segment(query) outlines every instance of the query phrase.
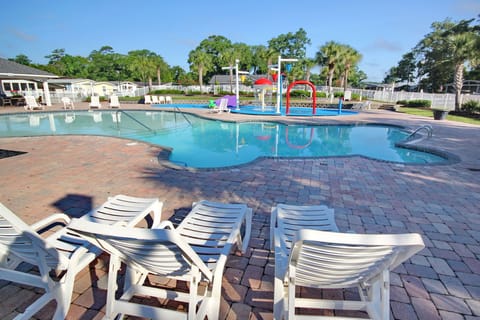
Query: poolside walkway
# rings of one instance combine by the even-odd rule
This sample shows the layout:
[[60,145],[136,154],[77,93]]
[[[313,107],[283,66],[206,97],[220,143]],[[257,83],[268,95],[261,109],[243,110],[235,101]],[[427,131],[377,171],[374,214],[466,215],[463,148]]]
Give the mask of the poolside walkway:
[[[62,136],[15,138],[0,138],[0,149],[27,152],[21,155],[0,159],[0,201],[27,222],[32,223],[55,212],[64,212],[76,218],[105,201],[108,196],[119,194],[160,198],[164,203],[163,220],[188,211],[193,202],[202,199],[217,201],[247,203],[254,211],[254,228],[248,252],[245,256],[230,255],[224,275],[221,319],[272,319],[273,297],[273,253],[269,251],[269,216],[271,207],[278,203],[303,204],[325,204],[335,209],[336,223],[342,231],[353,230],[359,233],[389,233],[416,232],[421,233],[427,247],[391,274],[391,319],[480,319],[480,127],[448,121],[439,121],[382,110],[369,110],[355,116],[333,117],[265,117],[230,114],[212,114],[205,110],[188,110],[208,117],[232,120],[270,119],[284,122],[333,123],[369,122],[401,125],[413,129],[425,124],[433,126],[433,137],[423,142],[426,146],[454,154],[460,158],[460,162],[447,165],[400,165],[357,157],[283,160],[262,159],[241,167],[221,170],[177,170],[159,165],[157,158],[160,147],[108,137]],[[68,319],[99,319],[103,316],[106,282],[106,266],[100,261],[77,277],[74,296]],[[38,294],[30,288],[0,281],[0,319],[10,319],[23,310]],[[54,305],[50,304],[36,315],[36,319],[50,319]],[[124,105],[125,109],[157,109],[144,105]],[[0,108],[0,113],[23,112],[23,108]],[[76,109],[87,109],[87,104],[79,104]],[[61,110],[59,105],[46,110]]]

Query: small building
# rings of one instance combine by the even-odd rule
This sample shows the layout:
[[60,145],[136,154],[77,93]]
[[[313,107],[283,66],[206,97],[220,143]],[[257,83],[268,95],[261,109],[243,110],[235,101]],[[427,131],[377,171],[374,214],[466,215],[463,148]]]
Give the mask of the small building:
[[[0,88],[3,94],[7,96],[22,95],[22,96],[31,95],[38,97],[42,96],[42,99],[48,107],[51,105],[51,100],[48,82],[51,79],[59,78],[54,74],[28,66],[17,63],[6,59],[0,58]],[[42,89],[39,88],[39,84],[42,84]]]

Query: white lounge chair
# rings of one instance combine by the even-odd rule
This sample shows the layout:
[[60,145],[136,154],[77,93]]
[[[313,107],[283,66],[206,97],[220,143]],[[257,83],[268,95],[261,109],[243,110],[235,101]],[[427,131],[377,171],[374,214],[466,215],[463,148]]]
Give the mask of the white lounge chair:
[[152,95],[151,98],[152,104],[159,104],[158,96],[154,95]]
[[114,224],[120,222],[126,222],[126,225],[131,227],[135,226],[140,222],[150,216],[151,222],[151,227],[155,227],[159,225],[161,220],[161,215],[163,204],[158,198],[142,198],[119,194],[108,198],[106,202],[99,207],[93,210],[80,218],[93,222],[104,224]]
[[145,95],[144,98],[144,104],[152,104],[152,99],[150,95]]
[[112,108],[120,108],[120,104],[118,96],[114,95],[113,95],[111,96],[110,97],[110,102],[109,107]]
[[230,112],[230,109],[228,107],[228,99],[226,98],[221,98],[218,106],[215,106],[212,110],[212,112],[216,112],[219,113],[223,111],[228,112]]
[[[126,228],[119,225],[100,225],[75,218],[69,226],[90,241],[111,254],[110,259],[106,311],[105,317],[111,319],[120,314],[126,314],[156,319],[205,319],[218,319],[220,306],[222,278],[226,260],[235,243],[241,240],[241,224],[251,217],[251,210],[245,205],[222,204],[202,201],[193,206],[192,210],[176,229],[170,221],[163,221],[157,229]],[[131,300],[136,295],[153,297],[188,303],[188,313],[159,307],[141,304],[141,300]],[[148,274],[187,282],[188,293],[170,289],[143,285]],[[122,261],[127,267],[122,296],[116,300],[117,278]],[[249,235],[248,230],[243,240],[247,242]]]
[[[22,314],[17,315],[15,319],[29,319],[52,300],[56,300],[56,308],[53,319],[60,320],[65,319],[70,306],[75,276],[80,271],[96,258],[101,251],[64,227],[54,232],[49,236],[43,239],[38,230],[42,230],[57,223],[68,224],[70,221],[69,217],[63,214],[55,214],[30,226],[26,224],[0,202],[0,279],[38,288],[44,291],[43,295],[26,308]],[[32,274],[16,268],[22,261],[38,267],[40,274]],[[48,274],[52,270],[59,270],[64,272],[59,280],[55,280]]]
[[270,225],[270,250],[274,251],[275,235],[275,228],[282,228],[288,242],[286,244],[288,249],[290,249],[293,239],[297,231],[308,228],[311,229],[326,231],[339,231],[334,219],[334,209],[328,207],[324,205],[315,205],[305,206],[282,204],[277,204],[277,206],[271,208]]
[[44,105],[38,104],[34,96],[24,96],[26,105],[24,106],[25,110],[43,109],[45,108]]
[[[366,311],[372,319],[389,319],[390,313],[389,298],[389,272],[425,247],[420,234],[357,234],[321,231],[305,229],[298,231],[290,251],[286,246],[286,237],[279,226],[276,230],[275,261],[275,278],[283,282],[283,286],[275,286],[274,299],[274,319],[295,319],[299,308],[307,308],[310,315],[314,309],[345,310],[357,310]],[[331,300],[318,297],[297,297],[298,287],[326,289],[358,288],[360,300]],[[318,319],[323,317],[316,315],[309,316],[302,314],[301,319]],[[351,319],[346,316],[341,319]]]
[[170,96],[166,96],[165,99],[165,103],[168,104],[172,104],[173,102],[172,97]]
[[65,109],[75,109],[74,105],[72,101],[69,97],[62,97],[61,101],[62,101],[64,108]]
[[160,104],[165,104],[166,102],[166,100],[164,96],[159,96],[158,99]]
[[100,102],[100,100],[99,96],[91,96],[91,101],[89,105],[90,108],[101,108],[102,106]]

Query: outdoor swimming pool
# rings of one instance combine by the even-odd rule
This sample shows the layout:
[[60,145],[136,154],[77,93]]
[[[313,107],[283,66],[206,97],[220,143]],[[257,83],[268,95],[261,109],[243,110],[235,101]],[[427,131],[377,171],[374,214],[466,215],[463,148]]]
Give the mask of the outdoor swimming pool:
[[248,122],[238,123],[204,119],[194,115],[176,112],[162,111],[125,111],[83,111],[0,115],[0,137],[7,137],[74,134],[79,135],[98,135],[119,137],[142,141],[172,148],[169,160],[177,165],[195,168],[215,168],[233,166],[248,163],[260,157],[324,157],[360,155],[374,159],[409,164],[437,164],[444,163],[448,160],[434,154],[396,147],[395,144],[406,139],[409,134],[397,127],[380,125],[325,125],[321,126],[303,125],[286,125],[274,122]]
[[[356,111],[341,109],[343,110],[334,109],[316,108],[316,112],[315,115],[312,115],[312,107],[290,107],[289,116],[336,116],[355,115],[359,113]],[[266,106],[262,108],[261,106],[247,105],[243,105],[237,109],[233,107],[229,107],[232,113],[255,115],[282,116],[286,116],[286,109],[283,105],[280,109],[280,114],[276,112],[276,106]],[[173,108],[177,107],[182,108],[200,108],[204,109],[209,108],[205,105],[191,104],[183,104],[179,105],[173,104],[171,105],[159,104],[153,106],[157,107],[164,108]]]

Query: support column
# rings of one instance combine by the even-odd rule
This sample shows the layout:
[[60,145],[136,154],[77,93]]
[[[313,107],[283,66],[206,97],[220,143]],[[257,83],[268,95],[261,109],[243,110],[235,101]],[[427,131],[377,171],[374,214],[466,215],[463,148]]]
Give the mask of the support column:
[[45,102],[46,106],[51,106],[51,99],[48,84],[48,82],[46,81],[43,82],[43,87],[44,99],[43,101]]

